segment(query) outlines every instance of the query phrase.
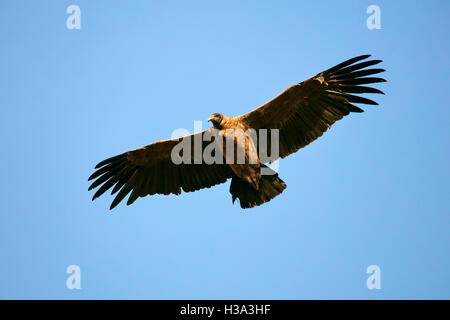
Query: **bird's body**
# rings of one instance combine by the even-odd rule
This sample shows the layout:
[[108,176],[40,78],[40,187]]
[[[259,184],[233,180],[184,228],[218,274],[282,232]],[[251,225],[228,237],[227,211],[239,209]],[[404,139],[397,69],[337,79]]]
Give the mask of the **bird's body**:
[[[381,62],[380,60],[359,61],[370,57],[366,55],[350,59],[289,88],[266,104],[244,115],[235,117],[215,113],[208,120],[212,122],[213,127],[205,131],[177,139],[159,141],[138,149],[127,152],[100,162],[89,179],[97,179],[91,184],[90,189],[100,186],[92,199],[96,198],[112,187],[112,194],[119,192],[112,203],[111,209],[130,193],[127,204],[131,204],[139,197],[155,194],[180,194],[182,190],[188,192],[210,187],[216,184],[222,183],[231,178],[230,190],[233,202],[238,198],[242,208],[250,208],[266,202],[277,196],[286,188],[286,184],[279,178],[277,173],[266,167],[265,163],[274,161],[279,157],[283,158],[314,141],[336,122],[351,112],[364,112],[351,103],[378,104],[374,101],[352,94],[356,93],[382,93],[380,90],[362,85],[386,81],[384,79],[368,76],[385,71],[381,69],[363,69]],[[211,144],[216,152],[211,153],[218,162],[204,159],[206,153],[211,150]],[[273,130],[277,135],[266,134],[265,130]],[[182,145],[182,152],[174,152]],[[262,156],[267,154],[270,149],[271,157]],[[274,147],[277,152],[273,155]]]
[[[240,117],[235,117],[223,116],[224,119],[218,128],[220,137],[223,139],[223,154],[225,162],[230,166],[235,176],[245,181],[251,185],[257,190],[259,187],[259,180],[261,179],[261,175],[259,171],[260,162],[254,140],[246,136],[246,133],[249,128],[248,124],[241,120]],[[238,161],[238,155],[243,155],[243,161]],[[232,150],[227,153],[227,146],[232,146]]]

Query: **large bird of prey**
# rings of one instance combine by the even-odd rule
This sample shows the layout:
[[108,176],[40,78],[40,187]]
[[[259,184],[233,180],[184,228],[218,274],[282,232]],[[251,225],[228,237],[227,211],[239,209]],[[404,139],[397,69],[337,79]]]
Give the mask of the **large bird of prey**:
[[366,60],[371,55],[363,55],[345,61],[287,89],[275,98],[249,113],[235,117],[215,113],[207,120],[212,122],[213,127],[205,131],[181,138],[158,141],[144,147],[123,153],[100,162],[88,180],[95,179],[88,190],[101,186],[93,196],[93,200],[112,188],[111,194],[117,193],[109,209],[114,208],[129,194],[127,205],[131,204],[139,197],[156,194],[174,194],[179,195],[181,191],[190,192],[220,184],[231,178],[230,191],[233,203],[238,198],[242,208],[249,208],[260,205],[274,198],[287,187],[274,171],[269,174],[261,174],[262,169],[270,170],[258,156],[259,148],[247,140],[243,145],[237,142],[236,137],[232,137],[235,149],[244,148],[246,161],[252,156],[256,156],[256,161],[237,164],[227,161],[208,163],[200,161],[176,163],[171,159],[172,149],[184,139],[189,139],[190,154],[194,157],[195,151],[194,141],[200,141],[200,154],[206,148],[209,142],[202,139],[209,130],[216,129],[223,139],[227,139],[227,129],[278,129],[278,140],[268,139],[268,145],[278,143],[278,156],[284,158],[317,139],[337,121],[352,112],[364,112],[355,103],[378,105],[374,101],[354,94],[371,93],[384,94],[379,90],[365,85],[386,81],[381,78],[371,76],[386,70],[378,68],[366,68],[381,63],[381,60]]

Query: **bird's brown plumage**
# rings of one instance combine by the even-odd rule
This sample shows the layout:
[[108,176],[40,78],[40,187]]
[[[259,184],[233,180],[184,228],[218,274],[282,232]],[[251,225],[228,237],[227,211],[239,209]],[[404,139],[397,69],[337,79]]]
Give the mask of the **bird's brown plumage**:
[[[207,164],[198,159],[194,159],[195,151],[194,141],[200,142],[201,153],[210,142],[202,139],[203,135],[214,128],[182,138],[155,142],[147,146],[127,152],[100,162],[88,180],[95,179],[88,190],[100,187],[93,196],[93,200],[111,188],[113,194],[118,192],[111,205],[111,210],[130,193],[127,204],[131,204],[139,197],[155,194],[179,194],[183,191],[190,192],[222,183],[232,178],[230,189],[233,199],[239,198],[241,207],[246,208],[261,204],[270,200],[282,192],[287,187],[276,173],[261,177],[260,168],[265,165],[258,160],[256,164],[235,164],[219,163]],[[365,85],[386,81],[372,75],[385,71],[378,68],[365,69],[382,61],[380,60],[365,60],[371,55],[365,55],[350,59],[288,88],[282,93],[262,106],[242,116],[232,117],[215,114],[210,118],[215,128],[220,130],[220,137],[227,139],[226,129],[279,129],[279,156],[283,158],[295,152],[318,138],[337,121],[352,112],[364,112],[352,103],[376,105],[375,101],[355,95],[363,93],[382,93],[382,91]],[[188,139],[192,157],[192,164],[173,164],[171,157],[172,149],[183,139]],[[253,152],[259,154],[258,145],[252,150],[247,142],[246,146],[235,144],[235,148],[244,148],[247,159]],[[267,148],[270,150],[271,141],[269,136]]]

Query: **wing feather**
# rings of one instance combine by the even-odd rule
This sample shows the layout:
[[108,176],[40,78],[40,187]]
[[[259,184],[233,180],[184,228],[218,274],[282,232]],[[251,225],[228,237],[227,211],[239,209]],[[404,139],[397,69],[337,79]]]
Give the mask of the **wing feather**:
[[[183,164],[176,165],[171,158],[172,148],[186,138],[190,139],[191,155],[194,154],[194,135],[176,139],[159,141],[144,147],[115,156],[102,161],[96,166],[96,170],[88,179],[94,180],[88,190],[99,188],[93,196],[93,200],[112,188],[111,194],[117,193],[111,205],[110,209],[114,208],[129,194],[127,205],[134,203],[140,197],[156,194],[172,194],[179,195],[181,191],[190,192],[211,187],[217,184],[223,183],[232,176],[231,168],[225,164],[192,164]],[[209,143],[202,140],[202,150]],[[196,134],[204,135],[205,131]]]
[[[380,63],[382,60],[373,60],[361,61],[370,57],[370,55],[364,55],[350,59],[324,71],[311,78],[293,86],[262,106],[240,117],[252,129],[279,129],[279,156],[283,158],[304,147],[321,136],[336,122],[352,112],[364,112],[353,103],[360,104],[377,105],[378,103],[372,100],[355,94],[367,93],[384,94],[381,90],[363,85],[387,81],[385,79],[371,76],[386,71],[380,68],[363,69]],[[268,136],[268,149],[272,142]]]

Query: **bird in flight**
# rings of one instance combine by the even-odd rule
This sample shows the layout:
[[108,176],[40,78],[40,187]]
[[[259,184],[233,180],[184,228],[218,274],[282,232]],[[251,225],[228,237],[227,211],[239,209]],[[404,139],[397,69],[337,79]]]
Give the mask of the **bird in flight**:
[[[287,186],[279,177],[277,173],[266,166],[268,162],[287,157],[317,139],[337,121],[352,112],[364,112],[353,103],[361,104],[378,105],[375,101],[354,94],[370,93],[383,94],[383,92],[367,85],[387,81],[374,75],[386,70],[378,68],[368,68],[381,62],[381,60],[367,60],[371,55],[363,55],[345,61],[287,89],[276,97],[258,108],[243,115],[234,117],[215,113],[208,119],[213,125],[210,129],[180,138],[158,141],[144,147],[129,151],[104,160],[97,164],[89,180],[94,180],[88,190],[100,187],[93,196],[93,200],[112,188],[111,194],[117,194],[112,202],[110,209],[114,208],[129,194],[127,205],[131,204],[139,197],[157,194],[181,194],[182,190],[186,192],[191,192],[223,183],[231,178],[230,191],[233,203],[238,199],[242,208],[251,208],[269,201],[281,193]],[[201,161],[212,141],[218,142],[222,139],[226,142],[214,144],[214,151],[210,153],[217,161]],[[277,153],[270,158],[260,156],[262,151],[272,150],[275,145]],[[242,132],[256,130],[256,139],[248,139],[246,134],[242,140]],[[261,139],[263,129],[274,130],[277,134]],[[236,156],[240,151],[244,156],[244,162],[236,161]],[[183,147],[181,153],[173,152],[181,143]],[[258,138],[266,144],[255,143]],[[208,135],[212,136],[208,139],[204,139]],[[228,156],[230,149],[232,157]],[[180,162],[180,157],[185,160]]]

